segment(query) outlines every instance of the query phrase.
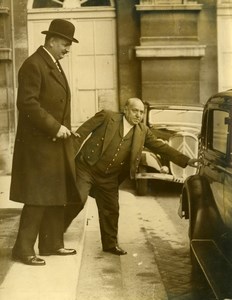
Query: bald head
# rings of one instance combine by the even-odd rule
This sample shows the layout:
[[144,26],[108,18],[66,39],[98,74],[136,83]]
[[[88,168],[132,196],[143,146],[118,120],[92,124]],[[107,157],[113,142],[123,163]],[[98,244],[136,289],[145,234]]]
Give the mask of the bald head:
[[125,104],[124,113],[127,120],[131,125],[135,125],[141,122],[143,118],[144,112],[144,105],[141,99],[137,98],[129,98]]

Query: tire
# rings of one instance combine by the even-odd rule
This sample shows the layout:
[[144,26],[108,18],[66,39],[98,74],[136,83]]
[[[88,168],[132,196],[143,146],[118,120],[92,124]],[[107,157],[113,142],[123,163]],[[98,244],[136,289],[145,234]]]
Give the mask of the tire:
[[[145,196],[147,194],[148,188],[148,180],[146,179],[137,179],[136,182],[136,191],[139,196]],[[142,166],[139,166],[139,173],[146,173],[146,167]]]

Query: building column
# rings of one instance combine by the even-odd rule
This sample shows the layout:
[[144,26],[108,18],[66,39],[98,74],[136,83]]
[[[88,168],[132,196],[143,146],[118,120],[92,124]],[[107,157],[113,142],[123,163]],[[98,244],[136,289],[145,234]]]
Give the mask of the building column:
[[12,9],[11,10],[12,1],[4,0],[0,9],[0,21],[2,30],[0,34],[0,175],[10,174],[11,170],[12,151],[15,128],[15,114],[14,93],[15,89],[14,84],[14,68],[13,64],[14,54],[14,50],[12,46],[12,34],[13,30]]
[[219,0],[217,7],[217,22],[218,44],[218,87],[219,91],[227,90],[232,88],[232,39],[231,35],[232,29],[232,0]]

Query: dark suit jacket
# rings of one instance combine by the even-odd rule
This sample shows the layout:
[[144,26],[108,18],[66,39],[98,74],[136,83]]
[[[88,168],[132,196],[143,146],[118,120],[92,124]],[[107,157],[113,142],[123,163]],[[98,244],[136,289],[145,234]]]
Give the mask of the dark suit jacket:
[[[77,136],[75,140],[75,151],[78,153],[84,141],[88,138],[88,144],[89,146],[83,154],[90,165],[94,165],[97,161],[99,163],[101,159],[101,155],[106,151],[108,146],[112,140],[120,122],[122,122],[123,114],[110,111],[102,110],[93,117],[80,126],[76,132]],[[189,157],[186,156],[155,137],[147,126],[142,123],[135,126],[132,144],[129,169],[130,177],[133,179],[138,168],[144,146],[148,148],[154,153],[164,155],[173,162],[182,167],[186,167]],[[99,151],[95,151],[97,147],[101,147],[101,151],[99,156]],[[88,137],[91,134],[89,138]]]
[[67,182],[66,178],[67,172],[70,176],[68,191],[73,194],[73,199],[77,198],[76,196],[74,154],[71,139],[58,139],[54,142],[51,138],[55,137],[62,123],[70,129],[70,90],[65,75],[60,73],[49,55],[41,45],[33,55],[26,59],[19,71],[18,78],[19,83],[18,88],[17,106],[19,111],[18,120],[18,125],[15,143],[12,172],[12,178],[10,194],[10,199],[16,201],[34,205],[64,205],[67,201]]

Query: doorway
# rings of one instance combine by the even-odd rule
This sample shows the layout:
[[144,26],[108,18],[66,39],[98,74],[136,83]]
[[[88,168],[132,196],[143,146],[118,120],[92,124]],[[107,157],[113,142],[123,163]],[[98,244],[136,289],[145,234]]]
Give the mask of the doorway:
[[63,7],[53,7],[33,8],[33,1],[28,1],[28,43],[29,55],[31,55],[38,47],[44,43],[44,36],[40,31],[47,30],[51,21],[56,18],[63,18],[73,23],[76,29],[75,33],[75,37],[79,40],[79,44],[73,44],[69,55],[61,61],[62,66],[65,72],[70,86],[72,97],[72,125],[73,129],[77,128],[85,121],[91,117],[98,111],[102,109],[107,109],[118,110],[117,72],[116,31],[115,8],[110,0],[108,6],[80,6],[80,2],[89,2],[87,1],[71,1],[77,3],[71,7],[67,8]]

